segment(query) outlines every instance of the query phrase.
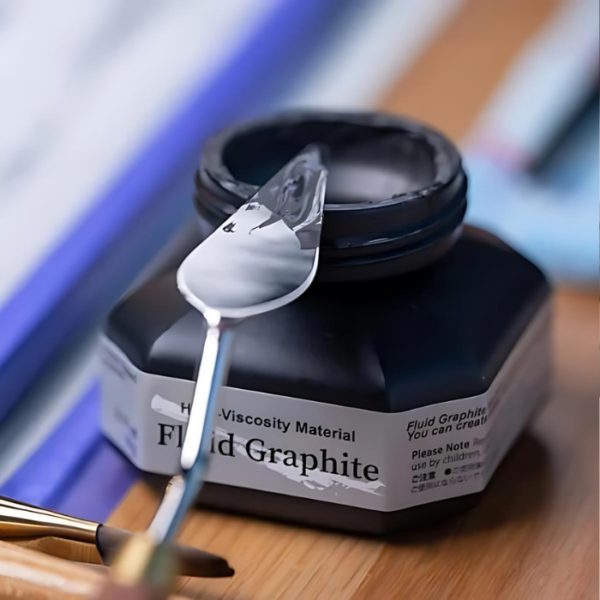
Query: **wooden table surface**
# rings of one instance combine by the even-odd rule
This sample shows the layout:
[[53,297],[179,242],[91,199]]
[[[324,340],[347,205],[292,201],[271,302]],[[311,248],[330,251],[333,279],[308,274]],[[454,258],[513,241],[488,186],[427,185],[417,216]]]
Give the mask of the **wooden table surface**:
[[[246,600],[283,598],[326,599],[459,599],[562,600],[598,598],[598,364],[598,295],[576,293],[562,290],[555,297],[555,345],[556,383],[553,399],[508,455],[476,508],[444,526],[431,531],[382,539],[370,539],[203,511],[191,513],[180,536],[181,541],[227,556],[237,573],[232,580],[182,580],[177,591],[184,596]],[[499,79],[528,38],[543,24],[557,4],[554,0],[467,0],[461,13],[382,102],[382,108],[428,120],[457,139],[462,139]],[[147,527],[159,500],[155,491],[142,482],[134,487],[109,521],[113,525],[139,530]]]

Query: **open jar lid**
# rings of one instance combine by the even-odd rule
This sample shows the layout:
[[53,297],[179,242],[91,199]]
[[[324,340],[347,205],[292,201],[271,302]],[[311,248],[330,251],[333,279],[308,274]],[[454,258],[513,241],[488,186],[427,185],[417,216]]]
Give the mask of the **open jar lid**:
[[318,142],[329,151],[327,183],[318,278],[327,281],[347,281],[388,277],[420,268],[436,260],[450,249],[460,234],[466,207],[467,180],[458,151],[447,138],[421,123],[401,117],[369,113],[290,112],[233,126],[210,138],[205,145],[196,179],[195,205],[203,218],[215,228],[230,216],[296,154],[309,144]]

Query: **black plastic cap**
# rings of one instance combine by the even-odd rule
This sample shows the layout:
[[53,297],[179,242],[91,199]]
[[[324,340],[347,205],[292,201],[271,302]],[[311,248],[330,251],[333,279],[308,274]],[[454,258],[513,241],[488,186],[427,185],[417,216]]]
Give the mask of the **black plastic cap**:
[[368,113],[356,114],[293,112],[232,127],[210,138],[204,147],[196,180],[195,204],[207,231],[219,225],[298,152],[310,143],[320,143],[329,149],[329,172],[321,246],[319,280],[346,281],[387,277],[418,269],[436,260],[448,251],[459,237],[466,208],[467,179],[456,147],[440,133],[421,123],[400,117]]

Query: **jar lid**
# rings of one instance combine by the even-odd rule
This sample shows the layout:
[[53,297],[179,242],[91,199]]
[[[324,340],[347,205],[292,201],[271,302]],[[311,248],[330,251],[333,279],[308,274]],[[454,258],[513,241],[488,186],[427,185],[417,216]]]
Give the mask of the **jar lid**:
[[330,151],[318,278],[327,281],[344,281],[388,277],[420,268],[436,260],[450,249],[460,234],[462,222],[466,209],[467,180],[458,151],[447,138],[424,124],[401,117],[370,113],[290,112],[233,126],[210,138],[205,145],[196,179],[195,205],[202,217],[216,227],[232,214],[294,156],[310,143],[319,143]]

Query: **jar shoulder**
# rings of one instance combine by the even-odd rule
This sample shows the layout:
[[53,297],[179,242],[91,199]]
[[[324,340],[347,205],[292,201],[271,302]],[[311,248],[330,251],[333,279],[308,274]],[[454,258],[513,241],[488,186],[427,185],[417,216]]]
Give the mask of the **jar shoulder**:
[[[541,272],[521,255],[473,230],[462,236],[452,251],[435,265],[412,274],[386,280],[339,284],[317,284],[293,304],[239,324],[236,331],[229,382],[229,386],[371,410],[397,412],[448,400],[480,394],[486,390],[525,329],[549,296],[549,286]],[[204,331],[203,318],[178,295],[173,272],[147,281],[114,308],[107,323],[107,334],[140,370],[171,377],[193,379],[200,356]]]

